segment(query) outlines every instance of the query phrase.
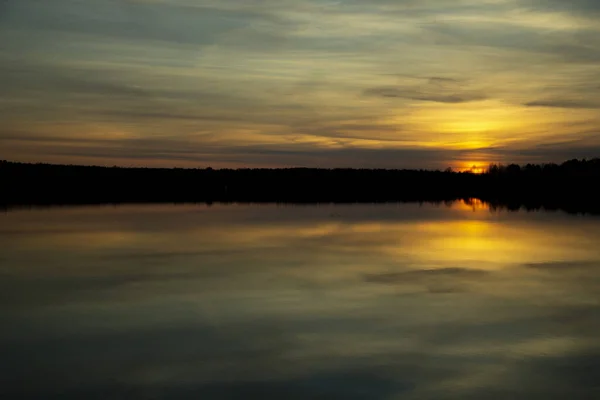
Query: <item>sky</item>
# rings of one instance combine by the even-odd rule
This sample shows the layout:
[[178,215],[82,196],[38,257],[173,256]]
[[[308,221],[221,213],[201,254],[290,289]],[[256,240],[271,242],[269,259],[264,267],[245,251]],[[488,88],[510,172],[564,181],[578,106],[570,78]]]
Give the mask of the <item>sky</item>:
[[59,0],[0,0],[0,160],[103,165],[182,167],[251,167],[464,168],[492,163],[560,162],[567,159],[600,157],[600,0]]

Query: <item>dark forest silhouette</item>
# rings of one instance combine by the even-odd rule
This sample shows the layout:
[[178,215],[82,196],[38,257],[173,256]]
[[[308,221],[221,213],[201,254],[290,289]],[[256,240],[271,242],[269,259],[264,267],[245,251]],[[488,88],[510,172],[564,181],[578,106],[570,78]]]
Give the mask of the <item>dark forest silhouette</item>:
[[274,169],[236,169],[130,168],[19,163],[0,161],[0,205],[7,207],[23,205],[82,204],[148,202],[278,202],[303,203],[338,202],[344,203],[361,202],[407,202],[412,201],[437,202],[476,198],[488,203],[493,207],[515,209],[560,209],[570,212],[600,213],[600,192],[596,186],[600,181],[600,159],[567,161],[561,164],[492,165],[482,174],[467,172],[416,170],[367,169],[324,169],[302,168]]

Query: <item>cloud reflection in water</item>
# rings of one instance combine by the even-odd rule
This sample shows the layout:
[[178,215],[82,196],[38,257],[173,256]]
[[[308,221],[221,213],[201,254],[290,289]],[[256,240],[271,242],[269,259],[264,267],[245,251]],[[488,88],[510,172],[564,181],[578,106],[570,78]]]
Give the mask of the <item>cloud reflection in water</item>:
[[0,263],[1,373],[0,390],[8,398],[223,398],[478,399],[486,396],[517,399],[592,398],[599,394],[600,352],[596,335],[600,326],[600,249],[600,227],[595,219],[558,214],[490,212],[482,207],[414,205],[291,206],[147,206],[87,207],[13,212],[3,215],[0,227]]

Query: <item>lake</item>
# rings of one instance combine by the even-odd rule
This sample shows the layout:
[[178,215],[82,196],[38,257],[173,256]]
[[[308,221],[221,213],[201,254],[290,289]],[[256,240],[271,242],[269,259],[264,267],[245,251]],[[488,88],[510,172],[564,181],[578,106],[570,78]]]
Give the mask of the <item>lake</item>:
[[600,399],[600,218],[556,212],[492,211],[478,201],[447,204],[311,205],[147,205],[89,206],[7,211],[0,216],[0,394],[3,399],[508,399]]

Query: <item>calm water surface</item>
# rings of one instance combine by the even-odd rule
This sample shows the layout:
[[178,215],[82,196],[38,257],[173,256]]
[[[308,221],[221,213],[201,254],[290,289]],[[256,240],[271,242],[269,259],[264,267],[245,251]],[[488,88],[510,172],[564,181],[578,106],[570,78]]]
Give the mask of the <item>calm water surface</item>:
[[108,206],[11,211],[0,216],[0,398],[11,399],[564,399],[599,399],[600,391],[600,219],[587,216],[571,216],[561,213],[491,212],[481,205],[405,205],[291,206],[261,205]]

